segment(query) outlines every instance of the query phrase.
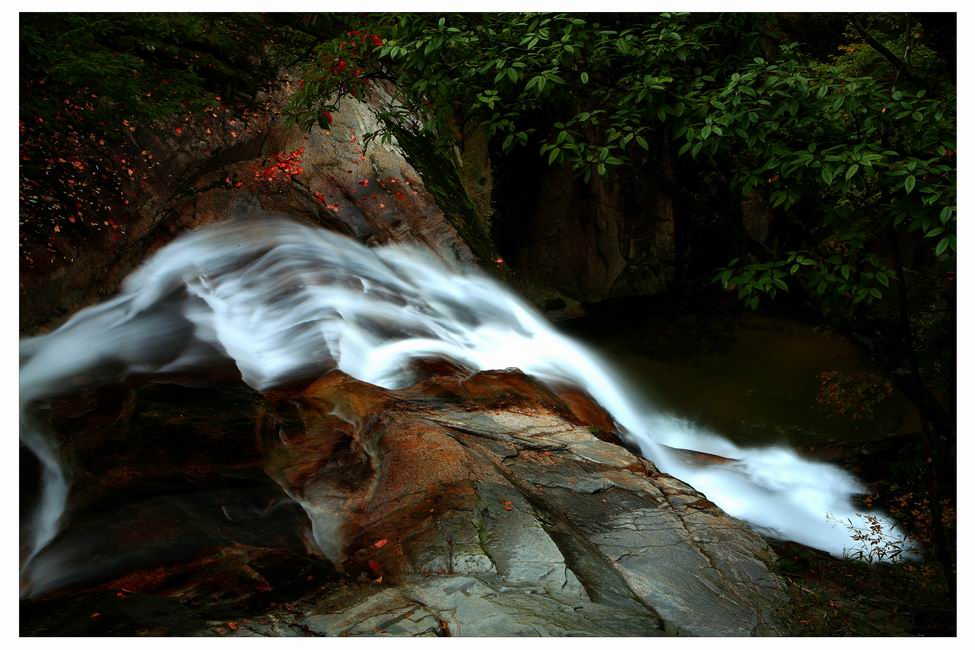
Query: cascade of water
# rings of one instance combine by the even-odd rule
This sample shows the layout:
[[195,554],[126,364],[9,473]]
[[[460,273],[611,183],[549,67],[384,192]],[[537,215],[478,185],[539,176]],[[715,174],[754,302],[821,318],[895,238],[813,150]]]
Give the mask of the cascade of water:
[[[248,385],[262,391],[287,381],[315,376],[333,366],[361,380],[392,389],[410,384],[409,360],[443,355],[480,370],[516,367],[545,381],[570,382],[586,389],[660,468],[688,482],[729,513],[768,533],[838,554],[853,545],[847,530],[826,519],[828,513],[841,522],[865,515],[851,506],[851,496],[861,489],[853,477],[833,466],[803,459],[787,448],[743,449],[684,420],[660,411],[630,391],[604,360],[554,329],[540,314],[500,284],[471,269],[451,269],[416,247],[402,246],[367,247],[341,235],[278,218],[255,218],[225,222],[189,233],[160,250],[125,281],[118,297],[81,311],[53,333],[21,341],[21,440],[40,458],[45,489],[33,526],[32,558],[56,536],[69,485],[55,443],[31,422],[27,407],[34,401],[134,372],[148,373],[195,369],[229,356]],[[688,464],[664,445],[733,457],[737,462],[708,466]]]

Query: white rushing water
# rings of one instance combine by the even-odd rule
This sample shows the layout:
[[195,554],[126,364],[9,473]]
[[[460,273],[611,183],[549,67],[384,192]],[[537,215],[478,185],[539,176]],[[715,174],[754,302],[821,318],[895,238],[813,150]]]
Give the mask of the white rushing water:
[[[407,368],[412,358],[447,356],[477,370],[516,367],[545,381],[579,384],[607,409],[649,460],[698,489],[728,513],[767,533],[841,555],[855,546],[847,529],[834,520],[859,522],[865,514],[851,506],[851,495],[861,490],[853,476],[833,466],[806,460],[784,447],[743,449],[687,421],[660,411],[627,388],[605,361],[555,329],[541,315],[506,288],[474,269],[450,269],[426,251],[404,246],[367,247],[341,235],[278,218],[228,221],[189,233],[157,252],[125,281],[118,297],[81,311],[53,333],[21,341],[21,440],[41,459],[44,489],[33,526],[31,559],[56,536],[69,486],[55,443],[28,419],[29,403],[129,374],[193,370],[230,356],[247,384],[260,391],[294,379],[312,378],[334,366],[361,380],[392,389],[412,383]],[[661,445],[707,452],[737,459],[722,465],[694,465]]]

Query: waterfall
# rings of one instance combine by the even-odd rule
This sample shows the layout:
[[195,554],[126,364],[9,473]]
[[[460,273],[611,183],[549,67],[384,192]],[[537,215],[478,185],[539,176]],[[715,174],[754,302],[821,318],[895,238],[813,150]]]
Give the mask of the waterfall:
[[[53,332],[20,342],[20,439],[39,459],[43,469],[43,492],[33,525],[31,553],[25,565],[57,535],[70,483],[54,440],[30,417],[30,403],[136,373],[191,371],[230,357],[249,386],[260,391],[294,380],[311,379],[334,366],[362,381],[393,389],[411,384],[410,360],[442,355],[477,370],[516,367],[545,381],[576,384],[589,392],[625,430],[625,435],[662,470],[689,483],[730,514],[767,533],[841,555],[853,546],[849,530],[835,523],[868,515],[853,508],[850,497],[862,489],[850,474],[827,464],[805,460],[786,447],[745,449],[657,408],[627,387],[605,360],[559,332],[535,310],[503,286],[473,269],[453,269],[418,247],[395,245],[370,248],[339,234],[275,217],[236,219],[188,233],[157,252],[125,280],[117,297],[79,312]],[[736,459],[721,465],[693,465],[667,447],[697,450]]]

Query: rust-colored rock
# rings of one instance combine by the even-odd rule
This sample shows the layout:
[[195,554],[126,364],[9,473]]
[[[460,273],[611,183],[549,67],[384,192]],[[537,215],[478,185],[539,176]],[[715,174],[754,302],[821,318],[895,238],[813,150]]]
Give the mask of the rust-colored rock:
[[400,390],[386,390],[332,370],[308,386],[257,395],[244,387],[158,379],[116,387],[124,406],[105,404],[105,395],[62,401],[55,424],[84,433],[69,439],[78,477],[69,507],[72,519],[42,559],[47,573],[62,571],[47,593],[31,599],[21,613],[25,632],[254,635],[714,635],[775,634],[786,592],[769,567],[776,557],[762,539],[686,484],[656,470],[652,463],[594,435],[605,416],[586,394],[563,387],[557,392],[516,370],[501,370],[467,374],[454,369]]

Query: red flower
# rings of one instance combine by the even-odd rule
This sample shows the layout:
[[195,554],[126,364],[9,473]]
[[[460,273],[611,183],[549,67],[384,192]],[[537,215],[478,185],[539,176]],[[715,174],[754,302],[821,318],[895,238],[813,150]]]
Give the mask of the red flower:
[[330,124],[334,123],[333,122],[333,115],[328,111],[323,111],[322,114],[328,122]]
[[383,43],[382,39],[377,35],[376,34],[372,34],[368,36],[372,42],[374,46],[378,47],[382,45]]

